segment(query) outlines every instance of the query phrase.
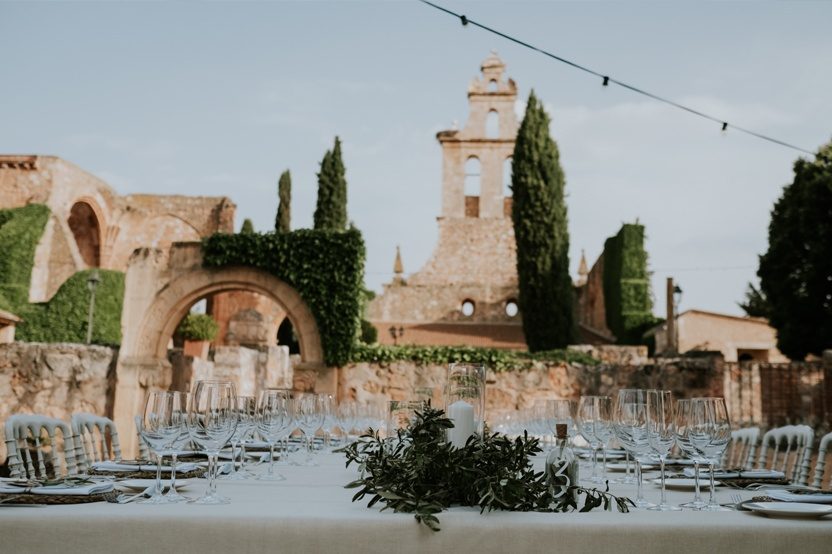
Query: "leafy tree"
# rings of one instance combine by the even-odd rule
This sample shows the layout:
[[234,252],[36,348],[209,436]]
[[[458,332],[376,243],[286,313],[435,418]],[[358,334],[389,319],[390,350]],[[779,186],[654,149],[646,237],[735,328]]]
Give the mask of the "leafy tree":
[[737,302],[738,306],[743,309],[747,316],[769,318],[770,316],[770,306],[764,293],[750,282],[745,293],[745,298],[744,302]]
[[340,140],[336,136],[333,151],[327,151],[321,163],[321,169],[318,175],[318,193],[317,204],[314,216],[314,229],[341,231],[346,230],[348,221],[346,205],[347,201],[347,187],[342,157]]
[[283,233],[287,233],[291,231],[291,178],[290,171],[286,170],[280,175],[278,186],[279,203],[275,223],[275,231]]
[[253,223],[250,218],[246,218],[243,222],[240,232],[242,234],[251,234],[255,233]]
[[527,345],[532,352],[565,347],[572,340],[574,327],[573,319],[572,284],[569,274],[567,211],[564,196],[565,177],[560,165],[557,146],[549,133],[550,120],[543,107],[532,91],[529,97],[524,118],[517,135],[513,157],[511,186],[513,193],[512,216],[517,248],[517,268],[519,283],[519,304]]
[[770,304],[770,323],[777,329],[779,349],[792,359],[802,359],[808,354],[820,355],[825,348],[832,348],[832,141],[819,149],[814,161],[799,159],[794,163],[794,181],[785,187],[783,193],[774,206],[769,227],[769,248],[761,257],[758,272],[761,282],[761,290]]

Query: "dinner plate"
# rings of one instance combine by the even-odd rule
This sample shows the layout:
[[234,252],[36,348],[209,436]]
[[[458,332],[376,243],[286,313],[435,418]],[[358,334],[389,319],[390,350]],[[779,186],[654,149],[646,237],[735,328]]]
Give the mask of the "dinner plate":
[[[607,464],[607,468],[609,471],[622,472],[626,471],[627,466],[627,462],[613,462]],[[648,464],[642,464],[642,470],[647,471],[651,470],[655,468],[655,466]],[[632,472],[635,473],[635,465],[631,461],[629,465]]]
[[[625,458],[625,454],[621,453],[613,452],[608,452],[606,458],[608,460],[617,460]],[[592,452],[588,453],[582,454],[579,456],[584,459],[592,460]],[[603,455],[600,451],[598,454],[598,458],[599,464],[603,459]]]
[[[680,490],[695,490],[695,479],[681,478],[665,478],[665,485],[667,489]],[[710,485],[709,480],[704,479],[700,479],[700,488],[704,490],[708,489]],[[661,479],[653,479],[653,483],[657,486],[661,487]],[[720,486],[722,482],[718,481],[714,481],[715,486]]]
[[768,516],[794,518],[819,518],[832,513],[832,506],[808,503],[788,502],[753,502],[749,503],[744,503],[744,507],[756,513],[761,513]]
[[[119,481],[115,484],[118,488],[140,492],[147,488],[155,485],[155,479],[126,479],[128,480]],[[176,489],[181,490],[187,488],[191,483],[191,479],[176,479]],[[170,479],[162,479],[161,482],[163,490],[167,490],[170,485]]]

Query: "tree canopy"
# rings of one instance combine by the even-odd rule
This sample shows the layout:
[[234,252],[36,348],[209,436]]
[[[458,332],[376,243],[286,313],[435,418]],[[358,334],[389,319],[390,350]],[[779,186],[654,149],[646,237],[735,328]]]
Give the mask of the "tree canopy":
[[565,347],[572,340],[574,332],[572,283],[569,274],[567,211],[564,195],[565,181],[557,147],[549,132],[550,119],[532,90],[529,97],[524,118],[517,135],[513,157],[511,187],[513,192],[512,215],[517,251],[517,269],[519,284],[519,295],[518,299],[526,341],[531,352]]
[[313,216],[315,229],[341,231],[346,230],[348,222],[347,213],[347,185],[345,175],[345,169],[342,158],[340,138],[336,137],[333,150],[326,152],[321,163],[321,168],[318,174],[318,193],[316,209]]
[[291,231],[291,175],[288,169],[280,175],[278,186],[278,191],[279,201],[275,224],[275,228],[276,232],[286,233]]
[[761,256],[758,272],[761,282],[761,290],[770,304],[770,322],[777,330],[779,350],[793,359],[802,359],[808,354],[820,355],[824,349],[832,348],[832,141],[820,148],[814,160],[798,159],[794,165],[794,181],[786,186],[772,211],[768,237],[769,243],[768,250]]

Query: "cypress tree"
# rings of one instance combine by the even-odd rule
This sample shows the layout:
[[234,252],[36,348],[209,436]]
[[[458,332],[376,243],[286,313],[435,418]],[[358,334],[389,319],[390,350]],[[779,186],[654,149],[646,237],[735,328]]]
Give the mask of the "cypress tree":
[[246,218],[243,222],[240,232],[242,234],[254,234],[255,232],[254,228],[253,223],[250,218]]
[[278,190],[279,202],[275,224],[275,231],[281,233],[288,233],[291,229],[291,178],[290,171],[286,170],[281,174],[278,185]]
[[346,199],[346,186],[345,171],[341,155],[340,140],[336,136],[334,150],[326,152],[321,163],[321,169],[318,175],[318,193],[317,204],[314,216],[314,229],[343,231],[347,226]]
[[566,347],[572,339],[574,327],[573,319],[572,284],[569,272],[567,213],[564,195],[565,179],[560,165],[557,146],[549,133],[550,120],[543,107],[532,91],[529,97],[524,117],[517,136],[513,155],[511,188],[513,192],[512,215],[517,251],[517,269],[519,284],[519,305],[526,341],[530,351],[539,351]]

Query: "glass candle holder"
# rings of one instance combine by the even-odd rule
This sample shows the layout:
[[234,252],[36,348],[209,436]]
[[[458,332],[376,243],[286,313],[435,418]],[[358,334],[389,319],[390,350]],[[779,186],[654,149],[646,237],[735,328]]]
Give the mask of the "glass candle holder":
[[464,447],[469,437],[474,434],[482,434],[485,408],[485,383],[486,371],[483,365],[461,363],[449,364],[445,396],[445,414],[454,423],[454,427],[447,430],[445,439],[454,446],[458,448]]
[[392,400],[388,402],[388,407],[386,436],[389,438],[396,438],[398,430],[406,428],[414,422],[416,418],[416,412],[422,412],[427,405],[427,401],[423,400]]

